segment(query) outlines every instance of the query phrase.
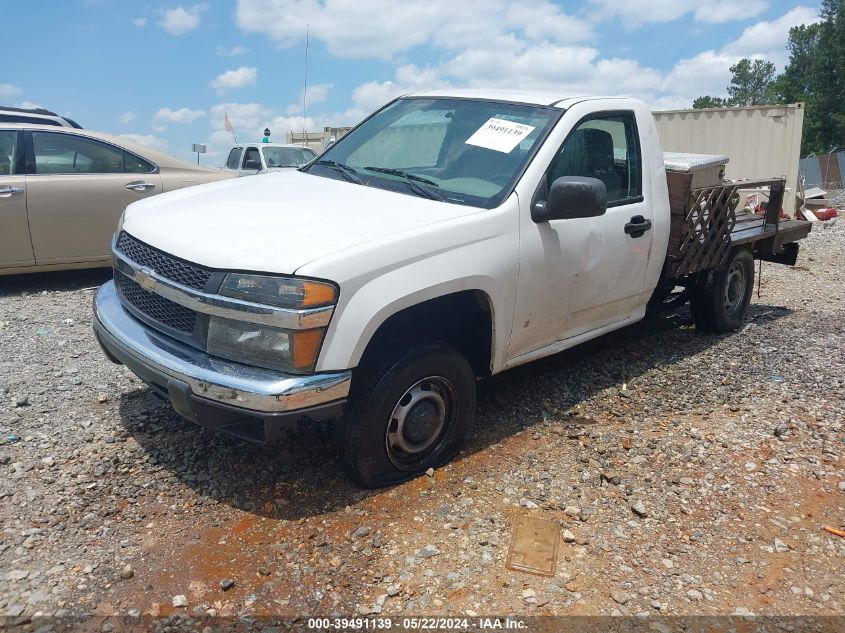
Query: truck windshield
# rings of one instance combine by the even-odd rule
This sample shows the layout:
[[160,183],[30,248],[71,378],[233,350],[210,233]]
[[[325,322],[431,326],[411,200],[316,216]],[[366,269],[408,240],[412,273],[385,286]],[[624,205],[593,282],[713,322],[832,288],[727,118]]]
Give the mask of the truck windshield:
[[314,151],[306,147],[263,147],[262,149],[267,167],[269,168],[280,167],[300,167],[311,161],[317,155]]
[[487,208],[498,206],[510,192],[530,159],[562,112],[557,108],[471,99],[411,97],[399,99],[371,117],[329,149],[305,170],[311,174],[350,181],[358,184],[455,203]]

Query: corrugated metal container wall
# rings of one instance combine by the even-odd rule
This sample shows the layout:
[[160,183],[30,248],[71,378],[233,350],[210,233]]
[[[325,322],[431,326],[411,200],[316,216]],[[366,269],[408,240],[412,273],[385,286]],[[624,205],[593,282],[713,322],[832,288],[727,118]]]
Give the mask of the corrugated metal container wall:
[[783,208],[790,214],[794,208],[795,192],[798,181],[801,138],[803,129],[804,103],[786,105],[665,111],[653,112],[663,148],[667,151],[728,155],[730,159],[725,176],[730,179],[785,177],[787,188]]

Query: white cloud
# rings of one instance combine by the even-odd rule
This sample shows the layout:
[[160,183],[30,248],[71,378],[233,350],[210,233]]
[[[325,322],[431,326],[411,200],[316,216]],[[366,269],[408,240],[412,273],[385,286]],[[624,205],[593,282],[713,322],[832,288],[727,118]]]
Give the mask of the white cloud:
[[132,22],[136,27],[143,28],[147,25],[147,19],[148,18],[144,17],[133,18]]
[[173,9],[166,9],[157,11],[163,17],[158,23],[162,28],[172,35],[181,35],[191,31],[197,28],[201,21],[201,14],[209,8],[206,2],[185,7],[179,6]]
[[729,68],[741,58],[721,52],[710,50],[698,54],[690,58],[679,60],[663,79],[660,88],[664,92],[675,95],[676,105],[664,104],[668,107],[691,107],[692,102],[697,96],[710,95],[718,96],[726,94],[726,86],[730,83],[731,75]]
[[628,59],[602,59],[595,48],[579,46],[560,46],[549,43],[492,42],[489,47],[474,47],[460,53],[436,67],[420,68],[411,64],[398,67],[394,80],[361,84],[353,90],[354,114],[369,112],[401,94],[456,85],[477,88],[511,88],[515,86],[525,90],[546,91],[562,97],[580,94],[630,94],[638,96],[650,94],[660,84],[662,77],[659,72]]
[[689,13],[693,13],[696,21],[711,23],[721,23],[751,18],[757,16],[767,8],[769,3],[764,0],[714,0],[704,3],[698,0],[590,0],[590,4],[595,6],[594,18],[598,20],[618,19],[625,30],[631,31],[650,23],[665,23],[672,22]]
[[[317,104],[325,102],[334,85],[326,83],[322,84],[309,85],[307,89],[307,97],[306,104],[309,109]],[[300,90],[297,101],[289,105],[286,110],[286,115],[301,115],[303,104],[303,90]]]
[[257,69],[253,67],[240,66],[237,70],[230,70],[223,73],[210,82],[211,87],[220,95],[224,94],[230,90],[247,86],[254,84],[257,78]]
[[647,23],[668,23],[676,20],[694,8],[695,0],[626,0],[621,2],[617,0],[590,0],[590,4],[594,5],[595,9],[594,15],[596,20],[618,20],[625,30],[633,30]]
[[21,101],[23,102],[18,103],[13,106],[14,107],[25,109],[39,109],[44,107],[37,103],[27,100]]
[[229,102],[213,105],[209,112],[212,129],[224,130],[224,112],[228,117],[230,122],[235,129],[262,129],[271,119],[273,114],[270,109],[261,104],[255,103],[246,103]]
[[118,137],[126,139],[144,146],[159,150],[163,150],[167,148],[167,142],[159,137],[147,134],[129,133],[119,134]]
[[717,50],[707,50],[679,61],[666,72],[647,67],[630,58],[603,58],[598,50],[592,47],[528,41],[510,34],[491,39],[487,44],[469,47],[435,66],[422,68],[409,64],[397,68],[394,77],[387,81],[370,81],[359,85],[352,92],[352,107],[337,118],[355,121],[395,97],[405,93],[452,86],[512,88],[545,91],[562,96],[577,94],[624,94],[642,99],[653,108],[688,108],[696,97],[707,94],[723,96],[730,81],[730,67],[743,57],[764,57],[776,62],[781,68],[785,59],[785,44],[790,26],[819,20],[814,9],[798,6],[776,20],[760,22],[747,28],[741,37]]
[[183,124],[187,124],[192,123],[199,118],[203,117],[207,114],[202,110],[192,110],[186,107],[175,110],[168,108],[161,108],[155,114],[153,118],[153,124],[159,126],[172,123]]
[[726,44],[719,50],[706,50],[692,57],[679,60],[662,81],[661,90],[666,93],[661,99],[663,107],[689,107],[695,97],[705,95],[724,96],[731,79],[730,67],[744,57],[766,59],[775,63],[781,70],[788,59],[785,45],[790,27],[820,21],[816,9],[801,6],[794,8],[775,20],[759,22],[745,29],[739,38]]
[[232,57],[242,55],[248,53],[249,49],[240,45],[235,45],[231,47],[218,46],[215,51],[218,56]]
[[303,40],[308,26],[311,38],[321,39],[332,53],[340,57],[381,58],[387,59],[418,46],[429,44],[441,49],[456,50],[486,43],[497,36],[516,33],[530,40],[552,38],[563,43],[582,41],[592,38],[592,29],[586,21],[564,13],[559,6],[549,0],[428,0],[424,2],[397,2],[391,0],[238,0],[237,23],[244,31],[264,33],[282,46],[291,46]]
[[304,121],[301,115],[291,116],[285,115],[276,109],[257,103],[226,102],[214,105],[209,112],[209,121],[213,130],[207,142],[209,155],[215,156],[227,153],[234,143],[233,135],[224,129],[224,113],[227,114],[239,141],[244,142],[257,142],[262,138],[264,127],[270,127],[272,142],[286,142],[286,134],[291,131],[299,132],[303,130],[303,124],[308,131],[322,128],[325,122],[315,117],[306,117]]
[[131,111],[127,111],[122,114],[119,118],[120,123],[124,124],[128,124],[134,121],[136,117],[135,113]]
[[325,102],[329,94],[333,87],[333,84],[327,83],[317,84],[308,87],[307,92],[307,103],[314,104]]
[[698,7],[695,11],[695,19],[701,22],[716,24],[753,18],[759,15],[768,8],[769,3],[763,0],[715,0]]
[[779,68],[783,67],[787,59],[786,43],[788,39],[789,30],[794,26],[819,22],[820,18],[817,9],[805,6],[799,6],[792,9],[776,20],[759,22],[745,29],[739,38],[723,47],[723,52],[743,57],[764,57],[776,63]]
[[7,83],[0,83],[0,96],[5,97],[11,96],[15,96],[23,94],[23,90],[19,87],[13,84]]

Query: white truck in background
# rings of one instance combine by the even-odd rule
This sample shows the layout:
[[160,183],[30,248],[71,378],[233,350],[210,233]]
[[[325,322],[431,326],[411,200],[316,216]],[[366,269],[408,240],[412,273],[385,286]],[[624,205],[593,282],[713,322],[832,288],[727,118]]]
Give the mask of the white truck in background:
[[298,145],[260,142],[237,145],[231,148],[224,166],[225,171],[236,172],[238,176],[254,175],[287,169],[295,169],[305,165],[316,157],[316,152],[309,147]]
[[[111,359],[126,364],[185,417],[201,425],[273,442],[289,422],[338,418],[343,461],[354,482],[374,488],[411,478],[450,459],[462,444],[475,408],[476,380],[565,349],[643,319],[649,306],[690,301],[697,326],[713,333],[733,330],[742,323],[752,292],[755,258],[794,264],[798,240],[808,235],[810,223],[779,219],[784,181],[728,182],[695,171],[695,161],[676,161],[667,173],[653,117],[642,102],[625,98],[572,97],[499,91],[448,91],[416,94],[397,99],[369,117],[308,166],[255,179],[226,181],[160,196],[128,206],[114,240],[114,280],[100,288],[94,304],[96,336]],[[737,214],[740,188],[769,188],[770,200],[765,216]]]

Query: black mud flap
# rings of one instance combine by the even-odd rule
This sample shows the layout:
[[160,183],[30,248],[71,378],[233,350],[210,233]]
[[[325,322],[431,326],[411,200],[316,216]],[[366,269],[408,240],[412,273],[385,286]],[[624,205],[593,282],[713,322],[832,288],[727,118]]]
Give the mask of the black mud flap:
[[758,254],[759,259],[766,261],[790,266],[794,266],[796,264],[800,246],[800,244],[796,242],[784,244],[782,249],[776,254],[771,254],[763,252]]

